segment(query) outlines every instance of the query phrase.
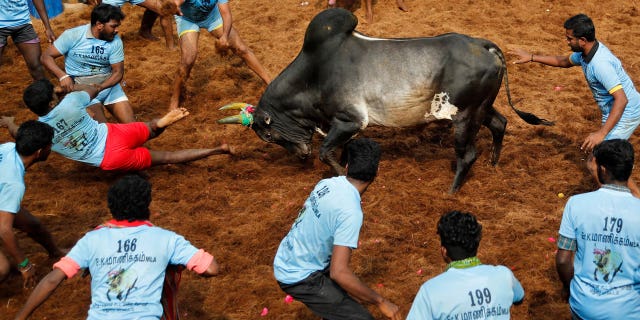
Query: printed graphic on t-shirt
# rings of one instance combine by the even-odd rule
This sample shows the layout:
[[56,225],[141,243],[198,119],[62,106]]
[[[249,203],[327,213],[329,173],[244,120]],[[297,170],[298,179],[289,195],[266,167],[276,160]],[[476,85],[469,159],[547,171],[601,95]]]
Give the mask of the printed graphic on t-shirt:
[[601,280],[610,283],[613,281],[616,275],[620,270],[622,266],[623,260],[620,254],[608,248],[604,249],[595,248],[593,251],[594,256],[593,258],[593,262],[596,266],[594,272],[594,280],[598,281]]
[[106,294],[108,300],[111,301],[113,297],[117,298],[119,300],[124,302],[132,291],[136,289],[135,285],[138,279],[138,276],[135,270],[129,269],[116,269],[108,272],[108,280],[109,288]]

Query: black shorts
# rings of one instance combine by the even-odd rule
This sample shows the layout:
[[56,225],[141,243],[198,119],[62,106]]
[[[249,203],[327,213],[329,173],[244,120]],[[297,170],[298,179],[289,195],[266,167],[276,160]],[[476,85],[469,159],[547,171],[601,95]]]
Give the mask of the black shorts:
[[297,300],[303,303],[315,314],[327,320],[373,320],[373,317],[366,308],[357,302],[351,297],[336,283],[329,277],[328,270],[315,272],[305,279],[295,284],[286,284],[278,282],[282,290]]
[[25,24],[25,25],[14,27],[0,28],[0,47],[4,47],[7,43],[7,39],[10,35],[12,38],[14,43],[19,43],[28,42],[37,43],[39,42],[39,38],[32,25],[33,24]]

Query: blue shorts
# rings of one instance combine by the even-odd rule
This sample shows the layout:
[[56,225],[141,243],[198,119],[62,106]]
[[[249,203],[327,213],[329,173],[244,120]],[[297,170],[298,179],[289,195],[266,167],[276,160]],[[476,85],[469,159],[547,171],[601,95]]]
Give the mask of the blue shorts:
[[110,105],[115,103],[124,101],[128,101],[128,98],[124,92],[120,84],[119,83],[111,87],[104,89],[98,93],[98,95],[91,101],[90,106],[97,103],[101,103],[106,106],[106,105]]
[[182,16],[175,15],[176,25],[177,25],[178,37],[180,37],[184,34],[190,32],[198,32],[202,28],[207,29],[208,33],[223,26],[223,21],[219,11],[218,5],[217,4],[204,21],[194,22]]
[[625,120],[621,119],[607,135],[603,140],[620,139],[628,140],[634,132],[640,123],[640,117],[637,119]]
[[146,1],[144,0],[103,0],[102,3],[104,3],[119,7],[122,7],[125,3],[129,3],[132,5],[138,5]]

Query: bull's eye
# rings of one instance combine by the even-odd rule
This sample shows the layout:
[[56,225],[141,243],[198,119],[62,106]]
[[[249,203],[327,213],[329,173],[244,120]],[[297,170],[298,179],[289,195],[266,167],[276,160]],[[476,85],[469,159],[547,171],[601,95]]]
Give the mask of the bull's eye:
[[266,132],[265,135],[265,137],[269,140],[271,140],[272,136],[270,132]]

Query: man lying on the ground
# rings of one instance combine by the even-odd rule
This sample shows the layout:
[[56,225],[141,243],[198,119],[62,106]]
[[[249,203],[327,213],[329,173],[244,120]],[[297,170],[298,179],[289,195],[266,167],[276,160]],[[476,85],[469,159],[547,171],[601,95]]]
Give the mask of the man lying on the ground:
[[[30,110],[39,116],[39,121],[49,124],[55,129],[52,150],[69,159],[82,162],[106,170],[121,170],[126,171],[143,170],[156,165],[188,162],[217,154],[227,154],[232,152],[227,144],[207,149],[186,149],[175,151],[159,151],[146,149],[143,144],[161,134],[165,128],[187,116],[189,112],[183,108],[171,110],[161,118],[146,122],[136,122],[124,124],[106,123],[99,123],[90,116],[86,109],[98,92],[94,86],[75,84],[73,92],[68,94],[56,105],[57,99],[54,94],[53,85],[47,80],[39,80],[28,86],[22,98]],[[12,117],[3,117],[0,121],[0,125],[4,123],[13,136],[17,127]]]

